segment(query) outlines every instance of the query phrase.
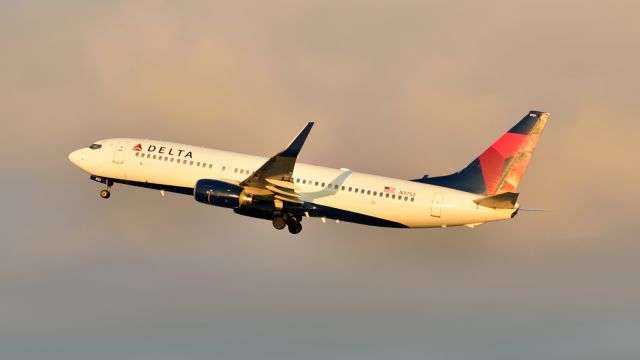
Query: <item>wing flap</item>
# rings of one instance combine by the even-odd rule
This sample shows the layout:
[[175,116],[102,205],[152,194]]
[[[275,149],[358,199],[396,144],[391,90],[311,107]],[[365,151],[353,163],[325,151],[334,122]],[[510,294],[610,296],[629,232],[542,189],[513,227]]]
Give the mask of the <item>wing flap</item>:
[[294,198],[300,197],[300,195],[295,193],[291,193],[283,190],[277,187],[270,185],[266,185],[265,187],[266,189],[271,191],[274,193],[290,197],[296,197]]
[[300,188],[292,183],[293,182],[279,180],[268,178],[266,178],[265,181],[273,185],[284,188],[292,190],[296,190],[300,189]]
[[303,204],[304,202],[300,200],[296,199],[294,199],[284,196],[275,194],[274,197],[276,199],[286,202],[298,204]]

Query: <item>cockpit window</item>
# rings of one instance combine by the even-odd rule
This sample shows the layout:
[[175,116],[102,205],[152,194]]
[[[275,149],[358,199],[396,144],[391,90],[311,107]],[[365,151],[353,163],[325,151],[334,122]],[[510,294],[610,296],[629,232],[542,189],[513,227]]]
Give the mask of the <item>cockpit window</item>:
[[92,144],[88,147],[92,150],[100,149],[103,146],[100,144]]

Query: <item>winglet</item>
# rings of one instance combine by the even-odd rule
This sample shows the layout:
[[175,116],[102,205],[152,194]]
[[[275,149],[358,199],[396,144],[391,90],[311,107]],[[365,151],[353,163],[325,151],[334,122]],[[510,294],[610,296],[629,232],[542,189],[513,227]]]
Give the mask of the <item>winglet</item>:
[[240,186],[248,186],[261,189],[265,189],[273,193],[278,193],[268,187],[278,186],[287,190],[294,190],[295,186],[292,181],[292,176],[298,156],[309,134],[314,123],[310,121],[287,147],[279,153],[273,156],[258,169],[246,179],[240,183]]
[[311,130],[315,122],[309,122],[305,127],[292,141],[285,150],[282,151],[277,155],[285,157],[291,157],[296,158],[301,150],[303,145]]

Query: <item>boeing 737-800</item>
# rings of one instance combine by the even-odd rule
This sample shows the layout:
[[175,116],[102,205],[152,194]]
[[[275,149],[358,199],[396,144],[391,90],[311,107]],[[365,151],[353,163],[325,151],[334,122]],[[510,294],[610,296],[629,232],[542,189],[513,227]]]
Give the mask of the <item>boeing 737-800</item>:
[[548,118],[549,113],[530,111],[525,117],[462,170],[449,175],[406,180],[359,173],[344,168],[336,169],[297,163],[297,158],[314,124],[309,122],[286,148],[270,158],[266,158],[163,141],[129,138],[120,138],[100,140],[87,147],[72,152],[69,156],[70,161],[91,175],[91,179],[107,186],[99,193],[102,198],[110,198],[110,188],[116,183],[131,185],[193,196],[197,202],[232,209],[237,214],[270,220],[276,229],[287,229],[295,235],[302,230],[301,222],[304,217],[314,217],[385,227],[414,228],[442,227],[463,225],[471,227],[487,222],[513,218],[517,214],[519,207],[516,191]]

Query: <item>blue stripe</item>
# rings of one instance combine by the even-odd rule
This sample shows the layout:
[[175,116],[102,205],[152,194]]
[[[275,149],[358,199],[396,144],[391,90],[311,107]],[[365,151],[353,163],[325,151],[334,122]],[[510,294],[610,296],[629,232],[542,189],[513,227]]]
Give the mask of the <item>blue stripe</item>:
[[[325,217],[329,219],[337,220],[372,226],[398,228],[407,228],[406,225],[396,222],[362,214],[332,207],[320,205],[308,202],[298,205],[293,205],[285,204],[283,211],[303,217],[308,213],[312,217]],[[119,179],[107,179],[116,183],[151,189],[159,190],[193,196],[194,188],[186,187],[169,186],[161,184],[128,181]],[[244,207],[233,210],[237,214],[264,219],[271,220],[275,211],[275,207],[267,206],[263,202],[260,207],[250,208]],[[91,175],[91,180],[106,184],[107,178]]]
[[285,205],[285,211],[290,212],[304,216],[305,212],[309,212],[309,216],[316,217],[325,217],[330,219],[343,221],[372,226],[398,228],[407,228],[408,226],[400,223],[376,217],[332,207],[315,204],[315,203],[306,202],[298,207],[290,207]]

